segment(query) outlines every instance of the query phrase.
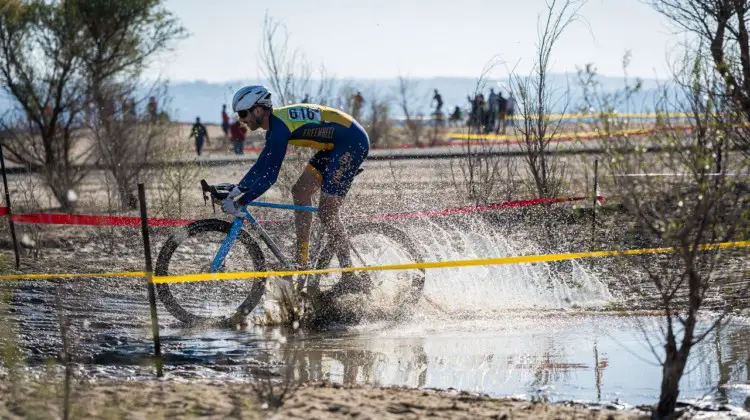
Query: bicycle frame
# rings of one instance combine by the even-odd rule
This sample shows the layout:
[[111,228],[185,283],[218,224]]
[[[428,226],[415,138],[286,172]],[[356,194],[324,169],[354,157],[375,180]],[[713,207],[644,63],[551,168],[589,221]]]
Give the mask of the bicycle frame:
[[267,232],[252,215],[247,207],[251,206],[313,212],[317,212],[319,208],[308,206],[301,206],[284,204],[261,202],[252,202],[239,210],[246,216],[244,218],[240,217],[234,217],[229,233],[222,243],[213,260],[210,269],[210,273],[217,273],[223,265],[225,259],[243,227],[245,221],[247,221],[253,229],[257,231],[263,241],[287,270],[293,268],[286,257]]

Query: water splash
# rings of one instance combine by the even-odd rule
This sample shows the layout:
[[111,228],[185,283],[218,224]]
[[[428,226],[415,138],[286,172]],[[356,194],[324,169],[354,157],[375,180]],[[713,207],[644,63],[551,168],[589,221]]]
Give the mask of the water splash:
[[[445,311],[471,313],[520,309],[563,309],[577,307],[600,307],[614,299],[607,286],[578,262],[572,260],[555,263],[532,263],[505,265],[448,268],[427,270],[427,274],[424,292],[425,300]],[[442,261],[489,258],[540,254],[544,253],[533,239],[510,239],[482,220],[474,220],[462,225],[443,226],[430,222],[409,230],[424,248],[426,261]]]

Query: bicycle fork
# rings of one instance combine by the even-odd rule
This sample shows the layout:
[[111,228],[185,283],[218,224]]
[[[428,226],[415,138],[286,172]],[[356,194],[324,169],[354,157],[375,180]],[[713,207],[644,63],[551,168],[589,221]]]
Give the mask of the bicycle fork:
[[237,238],[242,228],[243,222],[242,218],[235,218],[230,228],[229,233],[226,238],[222,243],[210,266],[210,273],[217,273],[224,265],[225,259]]

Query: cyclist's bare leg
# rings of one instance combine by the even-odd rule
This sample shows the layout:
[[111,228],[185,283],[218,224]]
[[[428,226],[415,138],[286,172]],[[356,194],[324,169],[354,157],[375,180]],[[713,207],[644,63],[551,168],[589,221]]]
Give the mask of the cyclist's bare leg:
[[351,261],[350,251],[351,247],[346,231],[339,215],[339,210],[344,201],[344,197],[321,192],[319,207],[319,216],[322,224],[330,239],[336,248],[336,252],[340,259],[339,261]]
[[[307,166],[292,188],[293,201],[295,205],[306,206],[311,206],[313,194],[320,190],[321,184],[320,175],[313,171]],[[312,219],[312,213],[305,211],[295,211],[295,223],[297,242],[296,262],[299,267],[306,267],[308,264],[310,235]]]

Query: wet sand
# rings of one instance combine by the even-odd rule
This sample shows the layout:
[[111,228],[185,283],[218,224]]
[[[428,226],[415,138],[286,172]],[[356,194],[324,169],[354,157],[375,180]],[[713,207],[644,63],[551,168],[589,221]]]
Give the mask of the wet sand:
[[[421,418],[444,419],[647,419],[647,415],[637,411],[619,411],[608,407],[588,408],[575,404],[551,404],[515,399],[496,399],[465,392],[392,387],[382,388],[367,386],[346,387],[328,383],[313,383],[301,385],[279,409],[267,408],[248,383],[204,382],[183,383],[151,380],[134,382],[110,382],[74,384],[70,400],[70,418],[118,418],[141,419],[180,418],[223,418],[246,419],[266,418],[345,419],[414,419]],[[63,418],[63,395],[61,383],[25,382],[20,385],[10,385],[5,381],[0,384],[0,419],[29,418]]]

